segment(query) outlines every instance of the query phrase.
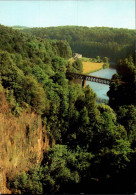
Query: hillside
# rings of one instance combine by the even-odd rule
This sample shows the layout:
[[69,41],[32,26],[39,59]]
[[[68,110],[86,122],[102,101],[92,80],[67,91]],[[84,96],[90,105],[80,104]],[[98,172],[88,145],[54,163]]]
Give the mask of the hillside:
[[26,171],[35,166],[36,163],[40,163],[43,159],[43,151],[47,151],[49,147],[49,141],[45,128],[45,126],[42,126],[42,121],[40,117],[34,113],[28,113],[24,111],[19,117],[16,117],[12,115],[10,108],[5,96],[3,87],[0,85],[1,86],[0,93],[0,192],[4,194],[9,193],[11,192],[6,188],[6,177],[8,176],[9,178],[14,176],[18,173],[23,172],[21,171]]
[[98,56],[102,57],[106,56],[110,58],[111,61],[116,61],[121,58],[123,58],[134,51],[135,43],[135,30],[123,29],[112,28],[104,27],[92,27],[70,26],[62,26],[60,27],[54,27],[38,28],[34,28],[24,29],[24,32],[30,33],[38,37],[51,39],[62,40],[67,40],[71,47],[73,52],[81,53],[83,56],[88,57],[94,57]]
[[[118,63],[118,74],[114,76],[114,82],[111,82],[110,89],[110,98],[115,105],[111,104],[112,108],[108,105],[102,104],[97,105],[96,100],[96,95],[88,85],[84,89],[78,84],[66,78],[66,70],[79,73],[83,72],[83,67],[80,59],[68,60],[72,55],[71,48],[66,40],[50,40],[32,35],[24,32],[0,25],[0,153],[0,192],[5,193],[22,194],[26,193],[33,194],[47,194],[51,193],[62,194],[68,193],[72,194],[79,193],[93,194],[130,193],[135,193],[135,173],[136,167],[135,163],[136,155],[136,109],[134,105],[134,90],[136,74],[134,62],[132,56],[127,56]],[[122,97],[127,97],[129,92],[130,101]],[[96,59],[92,59],[100,61],[100,57],[98,55]],[[125,86],[119,81],[126,81]],[[123,44],[128,44],[128,40]],[[132,83],[132,88],[128,86]],[[122,94],[120,100],[120,90]],[[127,92],[128,87],[131,89]]]
[[[71,57],[71,50],[68,44],[64,41],[52,41],[39,39],[8,27],[0,25],[0,141],[0,182],[0,192],[5,193],[10,193],[6,187],[6,181],[7,177],[10,178],[23,171],[27,171],[38,164],[43,160],[44,154],[52,144],[55,138],[53,133],[48,134],[46,130],[47,130],[46,118],[41,114],[48,115],[48,121],[50,121],[51,114],[52,112],[50,107],[55,105],[54,98],[58,98],[58,110],[61,100],[55,91],[59,84],[55,84],[53,80],[57,71],[53,71],[58,67],[56,67],[59,62],[61,70],[65,70],[65,61],[62,57],[67,58]],[[60,95],[64,93],[60,91]],[[50,126],[48,123],[48,129]],[[48,89],[52,88],[52,90]]]
[[[22,55],[23,57],[27,57],[31,58],[35,56],[41,56],[44,61],[45,61],[46,57],[46,55],[50,56],[57,55],[61,57],[67,58],[71,57],[71,49],[66,41],[51,41],[43,39],[37,38],[34,36],[29,35],[17,30],[13,30],[12,28],[6,27],[2,25],[0,25],[0,39],[1,37],[0,46],[1,50],[7,51],[11,53],[18,53]],[[63,47],[63,52],[61,48],[61,47]]]

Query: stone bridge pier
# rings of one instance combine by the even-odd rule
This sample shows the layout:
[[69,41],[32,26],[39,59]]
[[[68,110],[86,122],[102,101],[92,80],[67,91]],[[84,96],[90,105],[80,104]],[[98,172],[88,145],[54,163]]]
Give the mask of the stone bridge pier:
[[82,82],[82,87],[85,88],[86,86],[86,82],[85,78]]

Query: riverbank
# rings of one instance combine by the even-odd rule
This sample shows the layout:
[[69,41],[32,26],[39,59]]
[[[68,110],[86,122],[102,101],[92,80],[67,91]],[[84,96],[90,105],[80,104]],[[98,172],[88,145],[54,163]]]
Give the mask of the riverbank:
[[86,62],[82,61],[83,67],[83,74],[87,74],[98,71],[99,70],[103,69],[103,64],[105,63],[101,63],[89,62],[90,61]]

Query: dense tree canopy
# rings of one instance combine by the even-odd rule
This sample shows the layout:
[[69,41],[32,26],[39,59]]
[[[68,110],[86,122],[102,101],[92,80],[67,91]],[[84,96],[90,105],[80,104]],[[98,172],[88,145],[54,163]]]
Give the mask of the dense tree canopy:
[[[99,28],[73,27],[66,27],[35,29],[29,29],[38,37],[0,25],[0,86],[3,90],[9,103],[9,107],[13,116],[18,117],[24,109],[27,112],[34,112],[42,119],[42,123],[45,127],[50,141],[50,146],[49,151],[44,153],[42,164],[37,163],[33,168],[25,172],[14,175],[8,176],[8,187],[15,193],[30,193],[34,194],[51,193],[114,193],[134,193],[136,188],[134,174],[129,184],[128,178],[130,178],[129,170],[131,174],[136,168],[135,163],[136,151],[136,147],[135,143],[136,139],[136,109],[134,105],[135,83],[135,65],[132,57],[130,56],[118,63],[118,74],[114,75],[116,81],[111,83],[109,95],[110,99],[110,104],[115,110],[109,106],[104,104],[97,105],[96,100],[96,95],[90,87],[83,88],[75,82],[69,81],[66,77],[66,70],[81,73],[83,68],[80,60],[78,59],[71,63],[67,60],[71,57],[72,52],[68,43],[73,44],[75,49],[78,46],[80,52],[84,51],[91,58],[94,54],[99,62],[103,57],[107,56],[113,59],[117,59],[120,55],[124,55],[128,52],[133,41],[134,31],[125,29]],[[55,38],[56,35],[58,40],[61,36],[61,41],[57,40],[49,40],[46,38]],[[104,62],[108,64],[108,58],[103,58]],[[53,140],[55,145],[51,146]],[[126,82],[123,86],[122,81]],[[62,35],[61,30],[64,30]],[[90,46],[93,49],[89,50]]]
[[[109,90],[108,95],[110,98],[110,106],[114,107],[112,108],[116,108],[119,106],[128,105],[132,104],[136,105],[136,72],[135,57],[130,56],[127,58],[123,59],[118,62],[117,67],[117,74],[113,75],[112,79],[115,80],[116,80],[116,82],[112,82],[110,86],[110,92]],[[125,83],[122,83],[123,82]]]
[[83,56],[90,57],[94,57],[98,56],[105,57],[105,56],[109,57],[111,61],[115,61],[121,58],[125,58],[127,54],[132,53],[133,50],[134,52],[135,44],[135,31],[133,30],[126,29],[122,29],[103,27],[94,27],[88,28],[90,27],[74,26],[62,26],[60,27],[54,27],[38,28],[34,28],[24,29],[24,32],[27,32],[37,36],[37,37],[60,40],[67,40],[71,47],[73,52],[77,52],[83,54]]

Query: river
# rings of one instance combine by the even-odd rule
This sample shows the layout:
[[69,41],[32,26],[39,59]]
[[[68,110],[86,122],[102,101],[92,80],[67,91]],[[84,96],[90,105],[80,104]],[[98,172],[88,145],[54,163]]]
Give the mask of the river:
[[[107,93],[109,90],[109,85],[102,84],[94,82],[87,81],[86,84],[90,86],[97,95],[97,98],[108,100],[109,100],[108,95],[107,97]],[[98,71],[91,73],[88,75],[97,76],[99,77],[111,79],[113,74],[117,73],[116,72],[116,69],[112,68],[108,68],[106,69],[102,69]]]

